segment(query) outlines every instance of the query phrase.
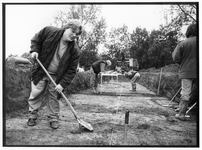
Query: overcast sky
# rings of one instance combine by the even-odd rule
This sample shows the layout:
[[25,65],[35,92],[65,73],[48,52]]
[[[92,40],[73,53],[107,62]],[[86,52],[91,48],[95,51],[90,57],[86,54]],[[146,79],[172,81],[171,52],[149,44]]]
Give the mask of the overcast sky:
[[[56,12],[58,10],[65,6],[63,5],[35,5],[6,5],[6,11],[5,15],[6,19],[6,57],[11,54],[21,56],[24,52],[29,52],[30,48],[30,40],[34,35],[37,32],[44,27],[52,23],[52,17]],[[137,27],[145,28],[149,31],[159,28],[159,25],[163,23],[163,17],[162,10],[164,7],[160,7],[156,5],[125,5],[103,5],[102,13],[101,15],[106,18],[108,30],[114,27],[120,27],[124,24],[129,27],[129,33]]]

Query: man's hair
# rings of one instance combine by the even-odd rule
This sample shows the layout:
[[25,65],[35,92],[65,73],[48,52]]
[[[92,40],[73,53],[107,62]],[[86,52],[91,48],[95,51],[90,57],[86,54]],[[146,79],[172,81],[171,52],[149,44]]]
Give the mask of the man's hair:
[[112,64],[110,60],[106,60],[107,66],[111,66],[111,64]]
[[197,28],[196,24],[193,24],[189,25],[185,34],[186,36],[186,38],[188,38],[192,36],[197,36]]
[[76,30],[78,27],[80,31],[79,34],[79,36],[82,32],[82,25],[80,21],[75,19],[74,19],[70,21],[62,28],[66,29],[70,28],[74,30]]

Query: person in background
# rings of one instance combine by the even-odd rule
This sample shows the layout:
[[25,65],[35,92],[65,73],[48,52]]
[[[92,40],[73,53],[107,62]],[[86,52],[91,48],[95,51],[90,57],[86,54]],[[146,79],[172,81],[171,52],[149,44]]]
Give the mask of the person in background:
[[121,51],[121,58],[122,68],[124,68],[125,64],[125,56],[124,51]]
[[90,85],[93,89],[94,93],[99,93],[97,89],[98,83],[98,75],[101,73],[105,72],[107,67],[111,66],[111,61],[109,60],[99,60],[95,62],[94,62],[91,67],[90,70],[90,71],[92,74],[91,78],[90,79]]
[[122,71],[121,67],[116,66],[115,69],[118,73],[122,73]]
[[30,52],[33,59],[38,58],[43,65],[49,73],[57,85],[56,88],[43,70],[38,63],[35,63],[32,69],[31,82],[31,91],[30,96],[28,100],[29,108],[29,118],[27,122],[28,126],[35,126],[37,122],[36,122],[38,115],[38,111],[42,106],[45,100],[47,103],[47,107],[46,111],[49,122],[51,128],[56,129],[59,127],[59,100],[61,96],[61,92],[70,84],[76,74],[76,70],[78,65],[80,54],[80,50],[78,46],[78,38],[82,31],[82,27],[81,23],[77,20],[72,20],[66,24],[63,28],[58,28],[51,26],[45,27],[37,33],[34,36],[31,40],[31,48]]
[[190,98],[193,99],[193,94],[196,95],[195,92],[196,91],[197,93],[198,85],[197,66],[197,34],[198,36],[197,26],[196,24],[192,24],[188,26],[188,27],[185,34],[186,35],[186,39],[178,44],[174,50],[172,54],[172,57],[174,61],[180,65],[179,76],[179,77],[181,80],[181,87],[182,89],[180,94],[181,94],[179,106],[179,113],[175,115],[175,117],[181,120],[186,120],[186,113],[189,101],[190,101]]
[[83,66],[81,67],[80,67],[79,63],[77,67],[77,72],[84,72],[85,71]]
[[132,91],[135,92],[136,90],[136,84],[140,78],[140,73],[139,72],[132,69],[129,70],[131,71],[129,71],[124,74],[126,78],[130,79],[130,80],[132,87]]

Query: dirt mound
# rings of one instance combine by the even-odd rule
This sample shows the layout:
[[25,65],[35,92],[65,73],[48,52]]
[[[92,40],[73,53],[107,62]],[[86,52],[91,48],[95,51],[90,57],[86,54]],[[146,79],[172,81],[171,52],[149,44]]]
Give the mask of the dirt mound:
[[4,88],[3,90],[5,106],[4,108],[6,113],[7,113],[21,109],[26,107],[27,105],[27,100],[29,96],[31,87],[30,80],[30,70],[18,68],[16,69],[7,68],[6,66],[5,70],[4,79]]
[[[180,82],[178,73],[179,69],[179,65],[175,64],[171,64],[171,65],[166,66],[161,69],[152,68],[145,70],[140,70],[141,77],[139,81],[139,83],[145,86],[152,91],[157,93],[158,89],[159,88],[159,95],[169,97],[167,98],[172,98],[179,89],[181,86],[181,82]],[[178,96],[178,97],[174,100],[179,101],[179,95]],[[160,77],[161,75],[161,79],[160,81]],[[159,82],[160,84],[160,88],[159,86]]]

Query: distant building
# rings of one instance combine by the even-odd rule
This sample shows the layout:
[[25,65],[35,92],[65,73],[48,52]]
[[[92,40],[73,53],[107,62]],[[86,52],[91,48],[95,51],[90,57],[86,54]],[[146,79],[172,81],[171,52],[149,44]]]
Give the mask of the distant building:
[[139,64],[137,60],[138,59],[129,58],[125,58],[125,59],[124,63],[121,59],[118,59],[117,63],[117,67],[121,67],[123,71],[124,70],[128,70],[129,68],[129,67],[134,69],[132,70],[139,70]]

